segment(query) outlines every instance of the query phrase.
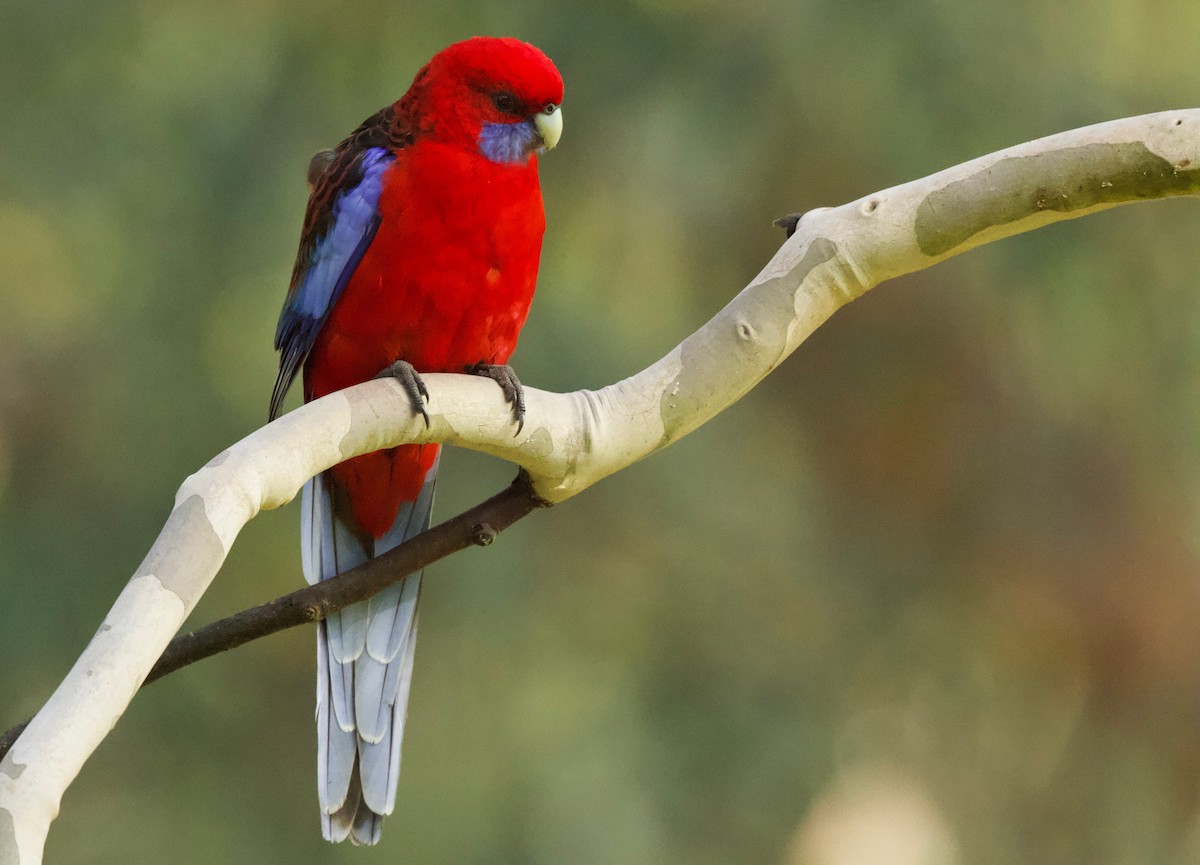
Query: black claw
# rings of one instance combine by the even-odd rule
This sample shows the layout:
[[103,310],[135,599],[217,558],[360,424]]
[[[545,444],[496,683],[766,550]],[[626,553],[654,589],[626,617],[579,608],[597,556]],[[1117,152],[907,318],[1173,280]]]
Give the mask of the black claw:
[[411,364],[403,360],[397,360],[375,376],[376,379],[385,378],[393,378],[402,386],[409,398],[413,410],[420,413],[424,419],[426,427],[430,428],[430,418],[425,408],[425,403],[429,398],[428,390],[420,376]]
[[467,373],[490,378],[500,386],[507,402],[512,406],[514,418],[517,423],[517,430],[514,437],[520,434],[523,429],[525,416],[525,401],[523,388],[513,368],[506,364],[491,364],[481,361],[466,368]]

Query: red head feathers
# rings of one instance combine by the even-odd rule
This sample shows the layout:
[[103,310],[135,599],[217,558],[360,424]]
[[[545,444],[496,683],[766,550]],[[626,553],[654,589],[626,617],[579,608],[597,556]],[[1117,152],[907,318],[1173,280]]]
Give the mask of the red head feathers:
[[399,111],[414,118],[417,133],[445,143],[475,146],[487,126],[527,123],[538,136],[537,147],[553,147],[561,130],[561,114],[557,112],[563,98],[563,81],[553,63],[537,47],[513,38],[476,37],[452,45],[437,54],[417,73],[410,91],[396,104]]

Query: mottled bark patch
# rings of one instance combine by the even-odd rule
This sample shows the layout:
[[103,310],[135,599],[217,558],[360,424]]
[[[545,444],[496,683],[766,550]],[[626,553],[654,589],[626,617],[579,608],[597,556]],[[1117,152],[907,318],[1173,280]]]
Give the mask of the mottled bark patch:
[[132,578],[153,575],[165,588],[174,593],[190,608],[199,597],[201,585],[208,582],[189,576],[198,572],[215,573],[224,559],[225,550],[205,511],[203,500],[198,494],[189,497],[172,511],[158,539]]
[[[1122,143],[1098,143],[1025,156],[1005,158],[962,179],[950,183],[927,196],[918,207],[915,220],[916,239],[923,253],[932,257],[947,253],[985,229],[1011,223],[1044,211],[1070,212],[1107,203],[1116,203],[1200,192],[1200,166],[1176,165],[1155,154],[1140,142]],[[1081,166],[1087,177],[1080,180]]]
[[544,427],[540,427],[531,433],[521,448],[526,453],[542,458],[548,457],[553,453],[554,447],[553,439],[548,429]]
[[0,761],[0,773],[4,774],[15,780],[19,779],[26,767],[25,764],[15,762],[11,757],[11,752]]
[[[746,380],[746,390],[778,363],[786,352],[789,326],[795,318],[795,295],[801,284],[812,270],[836,257],[838,246],[828,239],[818,238],[811,243],[799,263],[785,275],[768,280],[756,286],[741,298],[736,315],[722,315],[715,336],[706,332],[702,340],[695,337],[686,340],[681,347],[681,370],[666,388],[660,401],[660,410],[664,431],[659,447],[665,446],[696,425],[696,418],[713,398],[711,384],[733,376]],[[757,376],[751,380],[741,370],[749,366]]]
[[10,811],[4,808],[0,808],[0,862],[19,865],[20,859],[16,841],[15,824],[13,817]]

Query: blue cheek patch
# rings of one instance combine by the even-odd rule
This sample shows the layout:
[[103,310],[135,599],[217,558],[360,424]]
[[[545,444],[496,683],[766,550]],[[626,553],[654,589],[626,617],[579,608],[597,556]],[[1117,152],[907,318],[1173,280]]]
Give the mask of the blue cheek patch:
[[525,162],[538,139],[538,134],[531,121],[511,123],[488,123],[483,126],[477,139],[480,152],[492,162],[512,164]]

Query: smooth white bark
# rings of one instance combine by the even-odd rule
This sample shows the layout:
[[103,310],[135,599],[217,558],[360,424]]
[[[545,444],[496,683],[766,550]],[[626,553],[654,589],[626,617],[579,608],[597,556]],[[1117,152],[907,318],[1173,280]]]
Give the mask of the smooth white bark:
[[372,381],[305,406],[234,445],[184,482],[162,533],[75,666],[0,765],[0,865],[35,865],[66,788],[120,716],[156,660],[214,577],[242,526],[260,511],[287,503],[309,477],[349,457],[402,443],[438,441],[487,452],[527,468],[541,497],[559,502],[687,434],[744,395],[840,307],[886,279],[923,268],[984,243],[1131,201],[1200,194],[1200,108],[1113,121],[1023,144],[847,204],[806,214],[796,232],[753,281],[709,322],[650,368],[601,390],[558,394],[528,389],[526,429],[515,438],[510,413],[493,382],[466,376],[428,375],[430,428],[414,415],[394,382]]

